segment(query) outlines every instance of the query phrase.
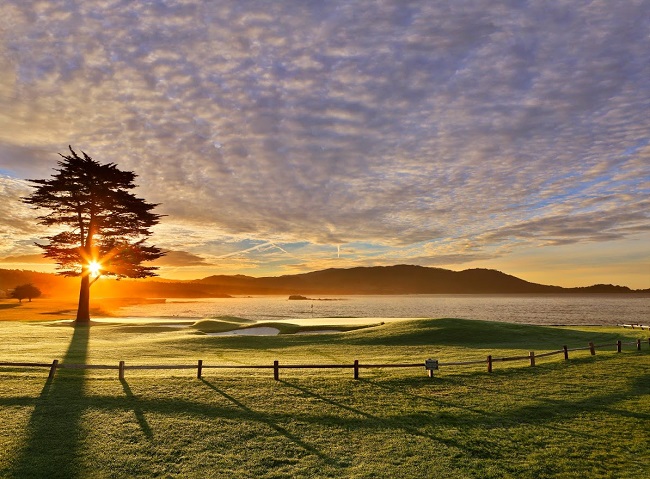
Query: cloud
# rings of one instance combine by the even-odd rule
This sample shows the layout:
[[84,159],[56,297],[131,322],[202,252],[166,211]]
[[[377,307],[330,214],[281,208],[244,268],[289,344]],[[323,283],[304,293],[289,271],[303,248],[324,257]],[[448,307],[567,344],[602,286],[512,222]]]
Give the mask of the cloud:
[[[493,1],[275,2],[248,0],[237,2],[91,0],[77,3],[6,0],[0,9],[4,34],[0,41],[0,173],[18,179],[47,176],[68,144],[139,174],[139,194],[158,203],[168,225],[156,230],[161,246],[203,257],[225,255],[240,241],[327,245],[362,243],[412,251],[415,259],[428,253],[420,246],[444,239],[479,239],[477,259],[509,239],[546,243],[596,241],[634,237],[646,225],[650,170],[650,83],[650,39],[647,34],[648,2],[629,2],[616,6],[583,0],[566,3]],[[17,235],[33,234],[21,217],[8,220]]]
[[40,254],[27,254],[25,255],[21,255],[11,256],[0,258],[0,263],[36,263],[38,264],[42,263],[51,264],[51,261]]
[[603,215],[601,210],[597,210],[574,214],[569,217],[565,215],[556,215],[531,220],[506,226],[480,236],[480,240],[489,244],[516,241],[541,240],[546,244],[568,244],[582,242],[592,242],[616,240],[650,231],[650,223],[646,212],[650,202],[642,201],[641,206],[645,205],[645,211],[626,211],[625,207],[616,208],[615,214]]
[[20,202],[20,197],[29,194],[30,190],[26,182],[9,177],[0,174],[0,255],[22,254],[26,248],[32,251],[36,249],[33,245],[36,235],[40,230],[33,210]]
[[203,266],[210,265],[210,263],[200,256],[183,251],[166,251],[165,256],[155,261],[155,266],[172,266],[176,267],[183,266]]

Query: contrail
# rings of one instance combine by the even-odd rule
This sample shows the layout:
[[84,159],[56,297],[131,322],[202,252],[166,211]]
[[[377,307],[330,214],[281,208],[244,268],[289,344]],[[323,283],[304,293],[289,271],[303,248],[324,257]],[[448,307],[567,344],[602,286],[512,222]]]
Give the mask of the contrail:
[[287,251],[276,244],[271,242],[268,243],[286,254],[290,256],[294,256],[287,252]]
[[268,240],[267,242],[239,251],[215,257],[217,259],[221,259],[242,254],[247,253],[254,251],[264,250],[272,248],[276,248],[286,254],[290,256],[295,258],[295,256],[276,244]]
[[216,257],[216,259],[220,259],[238,255],[249,252],[258,250],[264,247],[271,246],[276,246],[271,243],[272,242],[267,242],[262,244],[251,247],[250,248],[219,256]]

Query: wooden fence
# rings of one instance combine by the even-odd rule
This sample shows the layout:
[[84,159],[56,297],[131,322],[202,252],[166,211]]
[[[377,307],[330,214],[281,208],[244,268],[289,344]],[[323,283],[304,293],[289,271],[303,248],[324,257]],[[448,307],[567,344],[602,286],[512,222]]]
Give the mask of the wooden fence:
[[[0,367],[49,368],[49,379],[54,378],[57,369],[108,370],[118,370],[118,376],[120,380],[125,379],[125,370],[178,370],[191,369],[197,371],[197,378],[202,378],[204,369],[273,369],[274,380],[279,380],[279,369],[352,369],[354,379],[359,379],[359,369],[384,368],[424,368],[429,377],[433,377],[435,371],[443,367],[459,367],[483,364],[487,365],[487,372],[492,372],[494,363],[514,361],[527,361],[531,366],[535,366],[537,359],[554,355],[563,354],[565,360],[569,360],[569,352],[589,350],[592,356],[596,354],[596,350],[611,347],[616,347],[616,352],[621,353],[623,345],[635,345],[637,350],[641,351],[642,339],[637,339],[636,341],[624,342],[620,340],[615,343],[596,345],[591,341],[587,347],[569,348],[565,345],[558,350],[537,354],[533,351],[526,355],[507,357],[495,357],[488,355],[486,359],[466,361],[438,362],[438,360],[428,359],[423,362],[390,364],[360,364],[357,359],[351,364],[299,364],[280,364],[278,360],[274,361],[273,365],[227,365],[205,364],[203,360],[198,360],[196,364],[188,365],[126,365],[125,361],[121,361],[116,365],[99,365],[59,363],[56,359],[49,363],[23,362],[0,362]],[[650,337],[647,342],[650,346]]]

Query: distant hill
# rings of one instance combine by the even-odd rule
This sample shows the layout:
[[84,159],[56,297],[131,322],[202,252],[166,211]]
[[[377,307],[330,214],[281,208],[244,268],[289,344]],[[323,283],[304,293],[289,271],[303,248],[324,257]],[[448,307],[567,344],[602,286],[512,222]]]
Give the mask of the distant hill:
[[[153,278],[142,280],[125,280],[119,281],[103,279],[92,286],[93,297],[135,297],[158,298],[181,297],[190,298],[253,294],[314,295],[375,294],[522,294],[551,293],[635,293],[628,287],[602,284],[577,288],[567,288],[532,283],[496,270],[484,269],[472,269],[458,271],[409,265],[398,265],[383,267],[361,267],[345,269],[329,269],[301,274],[272,277],[255,277],[240,275],[217,275],[191,281],[178,281]],[[13,289],[17,284],[32,283],[41,289],[46,296],[65,296],[78,294],[78,279],[61,277],[56,275],[19,270],[0,270],[0,290]]]
[[71,278],[66,278],[55,274],[43,273],[25,270],[16,270],[0,269],[0,290],[7,291],[12,289],[19,285],[31,283],[38,287],[44,296],[56,295],[59,296],[68,296],[79,290],[78,280]]
[[397,265],[384,267],[361,267],[346,269],[329,269],[301,274],[258,278],[247,276],[211,276],[196,282],[211,286],[227,294],[401,294],[495,294],[572,293],[632,293],[631,289],[622,286],[604,285],[597,285],[581,288],[565,288],[532,283],[495,270],[483,269],[470,269],[458,272],[444,269],[409,265]]
[[[216,288],[191,281],[171,281],[160,278],[141,280],[119,280],[107,278],[97,281],[91,288],[91,295],[95,298],[119,297],[130,298],[160,298],[181,297],[186,298],[209,297],[218,297],[223,295]],[[43,297],[74,298],[79,295],[79,278],[67,278],[59,275],[22,270],[12,270],[0,269],[0,290],[7,291],[21,284],[32,283],[42,291]]]

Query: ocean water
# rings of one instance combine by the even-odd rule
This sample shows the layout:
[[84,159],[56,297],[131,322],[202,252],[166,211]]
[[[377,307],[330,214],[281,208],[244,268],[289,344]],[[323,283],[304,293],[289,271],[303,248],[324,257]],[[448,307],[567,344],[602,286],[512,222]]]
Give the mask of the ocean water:
[[258,321],[289,321],[304,324],[316,324],[325,318],[458,318],[542,325],[614,325],[623,323],[650,324],[650,295],[563,294],[559,295],[416,295],[362,296],[315,296],[309,300],[288,300],[288,296],[266,296],[198,299],[168,299],[163,303],[145,304],[125,307],[118,310],[118,315],[133,318],[190,319],[232,316]]

